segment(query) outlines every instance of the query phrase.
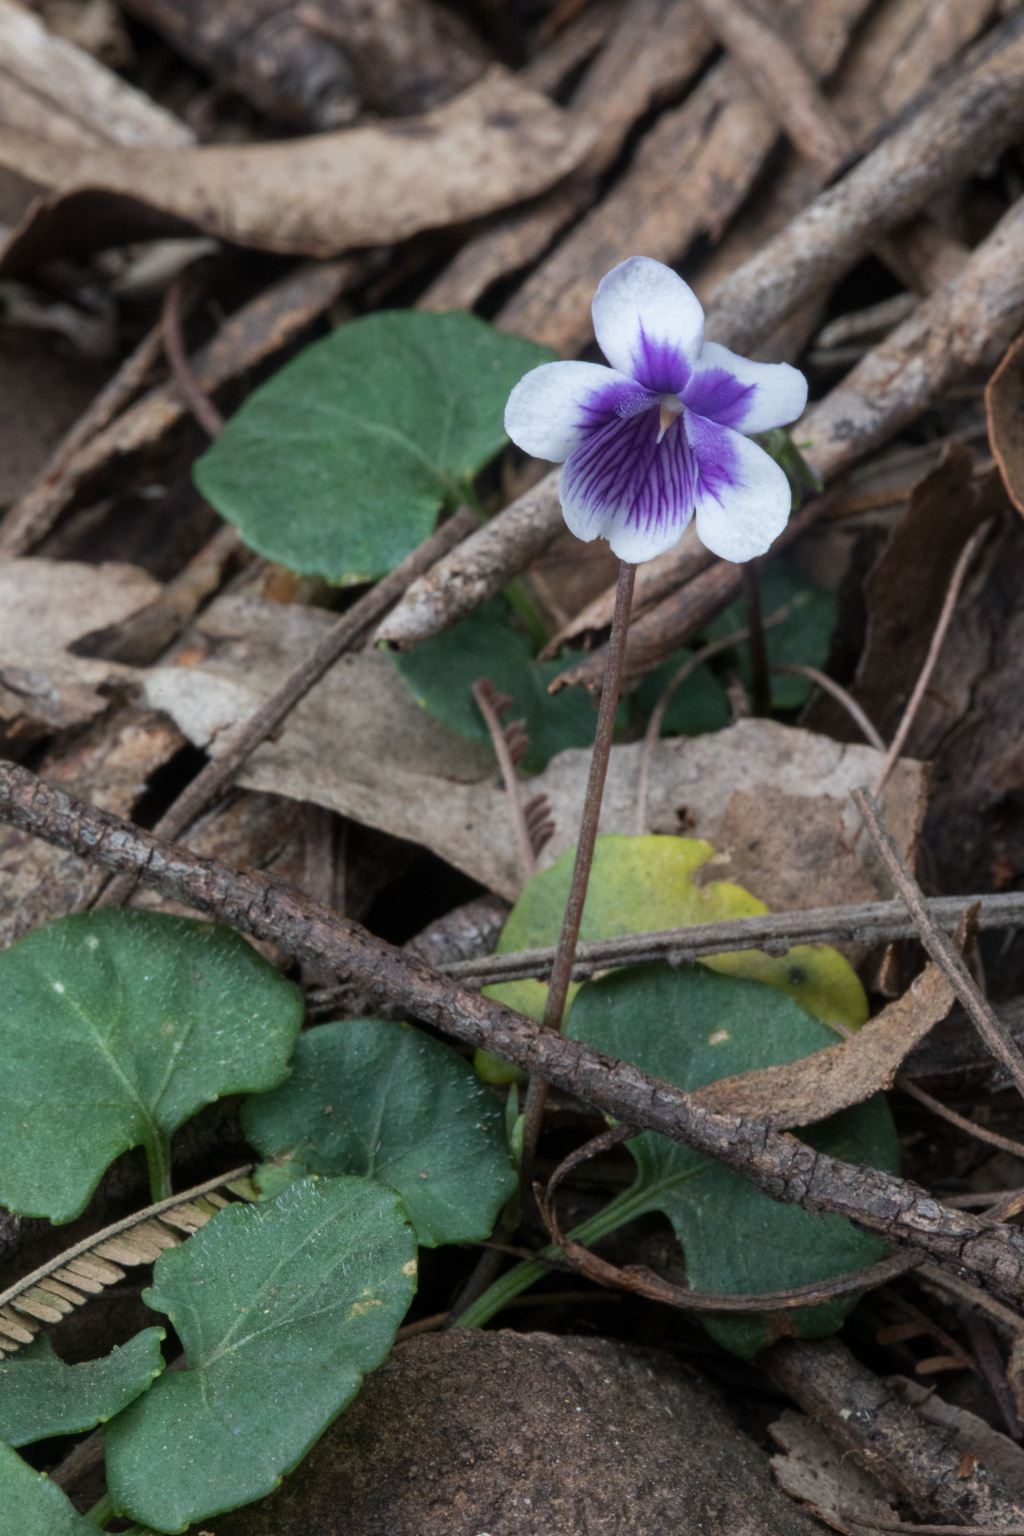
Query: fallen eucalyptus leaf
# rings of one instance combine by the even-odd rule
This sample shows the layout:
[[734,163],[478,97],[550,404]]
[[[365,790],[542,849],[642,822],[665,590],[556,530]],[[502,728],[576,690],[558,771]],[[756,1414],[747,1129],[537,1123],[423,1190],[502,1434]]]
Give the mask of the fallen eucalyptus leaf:
[[[172,150],[58,144],[6,131],[0,133],[0,165],[55,191],[34,213],[35,225],[59,220],[63,201],[73,197],[80,249],[193,229],[240,244],[289,255],[334,256],[346,250],[405,240],[420,230],[458,224],[536,195],[574,168],[590,148],[596,129],[580,117],[565,112],[500,66],[493,66],[474,84],[447,104],[423,115],[272,143],[210,145]],[[166,229],[154,228],[154,213],[162,215]],[[31,220],[22,237],[31,237]]]
[[[623,969],[585,985],[575,999],[565,1032],[685,1090],[698,1091],[721,1077],[800,1059],[830,1043],[830,1030],[776,990],[732,976],[717,975],[700,964],[682,972],[661,964]],[[858,1232],[843,1217],[814,1215],[759,1194],[739,1173],[650,1131],[627,1143],[638,1169],[637,1182],[601,1214],[606,1222],[620,1206],[622,1222],[654,1209],[667,1214],[686,1253],[687,1273],[693,1288],[720,1293],[754,1293],[792,1288],[871,1264],[884,1256],[884,1246],[877,1238]],[[879,1094],[801,1135],[814,1148],[843,1160],[898,1171],[896,1131],[884,1096]],[[783,1332],[818,1338],[835,1332],[857,1297],[843,1298],[774,1315],[729,1316],[700,1313],[699,1318],[713,1338],[736,1354],[751,1356]]]
[[1024,334],[1013,342],[986,386],[985,398],[990,444],[1008,494],[1018,512],[1024,513],[1024,420],[1021,409],[1021,402],[1024,395]]
[[[491,750],[462,738],[418,707],[387,656],[368,652],[345,657],[289,717],[279,738],[260,747],[237,774],[241,785],[317,804],[430,849],[492,891],[514,900],[523,887],[505,791],[497,785]],[[871,786],[881,767],[881,753],[766,720],[751,719],[695,739],[664,738],[652,756],[647,822],[650,832],[691,833],[716,847],[711,873],[738,882],[777,911],[879,899],[890,892],[882,874],[875,876],[866,837],[854,849],[847,845],[856,820],[847,796],[853,785]],[[320,610],[230,596],[211,603],[181,644],[182,664],[152,669],[144,685],[147,703],[167,711],[188,739],[216,756],[219,737],[256,708],[333,620]],[[542,773],[523,783],[524,795],[548,794],[556,829],[538,862],[546,869],[575,842],[590,763],[590,749],[570,748],[557,754]],[[632,834],[635,830],[637,783],[642,742],[613,746],[601,815],[600,832]],[[912,856],[923,806],[924,765],[901,759],[885,788],[885,819],[906,856]]]
[[293,569],[340,583],[360,582],[390,570],[433,531],[439,508],[467,498],[472,479],[506,442],[502,413],[510,390],[527,370],[554,357],[551,350],[503,333],[464,311],[441,315],[399,309],[363,316],[311,345],[252,394],[194,468],[198,488],[256,551]]
[[63,1492],[45,1473],[38,1472],[24,1461],[10,1445],[0,1441],[0,1484],[2,1488],[4,1521],[9,1531],[20,1536],[95,1536],[97,1526],[79,1514]]
[[955,995],[942,970],[930,962],[904,995],[864,1025],[852,1040],[840,1042],[790,1064],[766,1067],[712,1083],[700,1096],[715,1111],[758,1120],[778,1130],[814,1123],[890,1087],[904,1058],[950,1010]]
[[453,1050],[410,1026],[374,1019],[324,1024],[298,1038],[288,1081],[272,1092],[251,1097],[242,1108],[241,1121],[247,1140],[266,1158],[286,1153],[317,1174],[360,1176],[393,1187],[401,1196],[422,1246],[487,1239],[501,1207],[514,1190],[515,1180],[509,1162],[501,1104],[491,1090],[482,1087],[469,1066]]
[[397,1193],[369,1179],[308,1179],[293,1184],[275,1199],[253,1206],[228,1206],[180,1248],[165,1252],[155,1264],[153,1288],[143,1294],[148,1305],[169,1315],[186,1351],[186,1369],[163,1374],[150,1390],[113,1419],[105,1432],[108,1487],[116,1509],[142,1524],[171,1532],[269,1493],[355,1395],[364,1376],[383,1360],[416,1288],[416,1238]]
[[270,1089],[282,1080],[303,1013],[301,994],[235,932],[209,923],[145,912],[110,909],[63,918],[29,934],[0,955],[0,1053],[4,1062],[4,1113],[0,1120],[0,1203],[20,1213],[66,1222],[82,1212],[109,1162],[132,1146],[145,1147],[156,1200],[169,1194],[170,1136],[188,1117],[223,1094]]
[[41,1334],[34,1342],[0,1363],[0,1438],[17,1447],[51,1436],[74,1434],[106,1422],[148,1388],[165,1367],[159,1344],[167,1336],[163,1328],[153,1327],[144,1330],[105,1357],[69,1366],[56,1355],[48,1334]]

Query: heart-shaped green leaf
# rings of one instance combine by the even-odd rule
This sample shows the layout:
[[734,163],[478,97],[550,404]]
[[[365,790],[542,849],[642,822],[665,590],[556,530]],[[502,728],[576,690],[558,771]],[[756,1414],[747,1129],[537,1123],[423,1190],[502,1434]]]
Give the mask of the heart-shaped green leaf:
[[[710,844],[702,840],[656,835],[637,837],[610,835],[598,837],[579,938],[588,941],[652,930],[695,925],[766,913],[767,906],[741,887],[724,881],[695,885],[694,874],[714,853]],[[704,958],[700,964],[720,972],[754,978],[780,990],[822,1021],[857,1030],[868,1018],[867,1000],[861,983],[846,959],[828,945],[794,945],[785,956],[772,958],[757,950]],[[508,918],[497,947],[499,954],[555,945],[560,932],[575,855],[574,847],[529,882]],[[484,992],[539,1021],[543,1016],[547,985],[533,979],[490,986]],[[509,1071],[490,1065],[496,1059],[480,1055],[485,1077],[502,1081]],[[569,1004],[578,989],[574,984],[569,993]]]
[[172,1132],[205,1104],[224,1094],[270,1089],[282,1081],[303,1014],[302,994],[238,935],[224,927],[162,914],[110,909],[65,918],[32,932],[0,955],[0,1057],[4,1064],[3,1112],[0,1118],[0,1203],[19,1212],[64,1222],[81,1213],[108,1164],[127,1148],[142,1144],[149,1160],[155,1200],[169,1193],[169,1148]]
[[165,1367],[159,1344],[166,1337],[164,1329],[155,1327],[146,1329],[104,1358],[68,1366],[56,1355],[48,1335],[40,1334],[33,1343],[0,1362],[0,1439],[18,1447],[49,1436],[73,1434],[107,1421],[148,1388]]
[[[777,990],[698,966],[682,971],[656,964],[623,969],[580,988],[567,1025],[567,1033],[688,1091],[751,1069],[794,1061],[834,1043],[834,1034]],[[884,1245],[837,1216],[820,1217],[768,1199],[730,1169],[654,1132],[627,1143],[639,1169],[636,1183],[603,1213],[605,1230],[653,1209],[667,1214],[685,1250],[688,1276],[695,1289],[734,1294],[788,1289],[871,1264],[883,1256]],[[898,1145],[885,1097],[880,1094],[800,1134],[811,1146],[844,1160],[898,1172]],[[735,1353],[748,1356],[767,1345],[776,1334],[771,1315],[734,1316],[699,1314],[711,1335]],[[844,1297],[822,1305],[784,1312],[785,1328],[806,1337],[820,1337],[835,1331],[857,1298]]]
[[38,1472],[26,1463],[9,1444],[0,1442],[0,1489],[2,1493],[3,1522],[11,1536],[96,1536],[97,1526],[78,1514],[66,1495],[45,1473]]
[[553,755],[568,747],[592,747],[596,720],[595,710],[585,690],[568,689],[554,697],[547,692],[548,683],[565,667],[563,661],[537,662],[533,658],[529,641],[514,628],[506,599],[497,596],[447,633],[394,657],[395,664],[419,703],[437,718],[464,737],[490,743],[490,734],[472,694],[472,684],[485,676],[513,700],[505,720],[524,719],[530,745],[521,765],[526,773],[540,772]]
[[111,1422],[105,1431],[108,1490],[118,1511],[162,1532],[183,1531],[189,1523],[267,1495],[357,1393],[363,1376],[384,1359],[416,1288],[416,1238],[397,1193],[369,1179],[298,1180],[266,1204],[227,1207],[181,1247],[163,1252],[155,1266],[153,1288],[143,1294],[148,1305],[169,1315],[186,1352],[187,1369],[166,1374]]
[[502,1106],[494,1092],[483,1087],[467,1063],[450,1048],[408,1025],[375,1020],[359,1020],[324,1025],[299,1036],[289,1078],[278,1090],[250,1098],[242,1108],[242,1125],[249,1142],[265,1157],[286,1153],[318,1174],[370,1177],[399,1191],[422,1246],[484,1240],[490,1233],[499,1210],[515,1187],[504,1130]]
[[310,346],[251,395],[194,469],[197,486],[218,511],[238,528],[250,548],[293,569],[343,584],[372,578],[394,567],[433,530],[439,508],[463,498],[467,484],[507,441],[502,419],[509,392],[526,371],[556,356],[549,348],[502,332],[464,311],[441,314],[405,310],[374,313],[352,322]]
[[[662,734],[696,736],[725,728],[730,723],[731,713],[726,687],[706,663],[698,666],[673,693],[663,719]],[[652,713],[668,684],[683,663],[691,659],[694,651],[682,647],[657,668],[647,674],[628,701],[634,714],[646,717]]]

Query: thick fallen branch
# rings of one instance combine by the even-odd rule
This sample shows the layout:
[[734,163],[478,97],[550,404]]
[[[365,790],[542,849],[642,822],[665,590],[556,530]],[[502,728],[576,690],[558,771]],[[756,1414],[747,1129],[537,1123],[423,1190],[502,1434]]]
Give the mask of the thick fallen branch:
[[1024,1296],[1024,1234],[945,1207],[916,1185],[880,1171],[843,1163],[763,1125],[708,1111],[696,1097],[536,1023],[494,1001],[465,990],[406,952],[396,949],[284,883],[194,855],[52,788],[20,765],[0,764],[0,819],[141,882],[244,933],[274,941],[301,960],[319,963],[356,982],[371,999],[401,1003],[410,1013],[473,1046],[485,1048],[639,1129],[655,1130],[732,1168],[768,1197],[818,1213],[840,1214],[892,1244],[910,1245],[977,1275],[1008,1296]]
[[988,37],[955,78],[903,127],[897,129],[838,184],[826,192],[714,291],[707,309],[708,339],[748,348],[767,336],[805,299],[838,279],[886,232],[913,216],[944,188],[971,175],[981,161],[999,153],[1024,134],[1024,16],[1016,14]]

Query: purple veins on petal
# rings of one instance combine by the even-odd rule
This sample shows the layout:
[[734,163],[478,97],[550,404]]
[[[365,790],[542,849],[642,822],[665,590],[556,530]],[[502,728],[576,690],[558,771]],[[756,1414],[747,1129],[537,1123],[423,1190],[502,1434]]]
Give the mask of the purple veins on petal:
[[608,383],[581,398],[579,402],[579,429],[589,434],[601,431],[619,420],[628,419],[650,408],[655,402],[653,395],[641,385],[610,379]]
[[634,366],[634,376],[640,384],[658,395],[669,393],[682,394],[690,378],[691,368],[680,348],[667,340],[651,337],[640,323],[637,341],[633,354]]
[[672,424],[659,444],[659,410],[656,406],[613,423],[591,436],[566,462],[561,481],[561,498],[568,526],[585,541],[603,533],[620,559],[644,560],[670,547],[681,535],[693,512],[698,469],[680,417]]

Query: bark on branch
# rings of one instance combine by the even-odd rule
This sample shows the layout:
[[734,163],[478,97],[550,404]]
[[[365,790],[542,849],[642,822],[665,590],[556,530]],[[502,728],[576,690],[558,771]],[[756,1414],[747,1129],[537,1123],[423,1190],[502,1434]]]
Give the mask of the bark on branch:
[[761,1124],[710,1111],[694,1096],[531,1020],[444,977],[406,951],[397,950],[281,881],[194,855],[49,786],[25,768],[0,763],[0,819],[117,872],[133,872],[142,883],[255,937],[274,940],[301,960],[320,964],[355,982],[371,999],[401,1003],[413,1015],[476,1047],[485,1048],[639,1129],[655,1130],[730,1167],[770,1198],[820,1214],[838,1214],[891,1243],[916,1246],[939,1260],[970,1271],[1009,1297],[1024,1297],[1024,1234],[943,1206],[920,1187],[880,1171],[841,1162]]

